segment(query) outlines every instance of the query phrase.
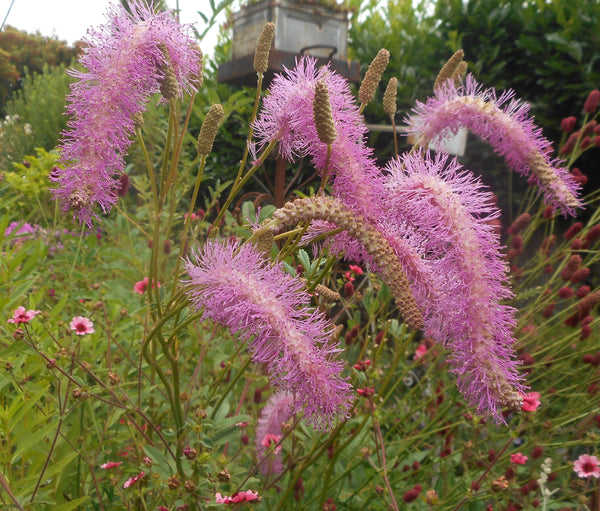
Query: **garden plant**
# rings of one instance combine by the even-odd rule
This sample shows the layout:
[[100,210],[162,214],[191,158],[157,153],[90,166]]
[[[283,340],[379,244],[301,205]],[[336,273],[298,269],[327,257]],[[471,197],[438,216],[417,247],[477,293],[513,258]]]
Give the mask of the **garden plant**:
[[[561,122],[562,142],[554,149],[524,103],[510,89],[500,93],[467,71],[468,48],[456,51],[431,81],[429,97],[397,117],[396,78],[379,84],[395,48],[378,50],[355,95],[344,77],[304,56],[262,90],[274,29],[268,22],[257,43],[254,64],[257,74],[256,95],[200,109],[195,99],[203,90],[203,56],[190,27],[142,0],[111,6],[105,24],[89,32],[77,67],[69,71],[68,124],[55,151],[40,149],[2,174],[0,221],[0,508],[9,510],[187,510],[229,507],[272,510],[435,509],[445,510],[600,509],[600,283],[600,216],[597,190],[586,191],[587,175],[575,166],[581,154],[599,151],[599,89],[581,98],[582,109]],[[466,127],[504,159],[506,179],[528,183],[518,215],[510,225],[503,225],[494,191],[444,150],[446,139]],[[243,198],[269,159],[312,168],[315,179],[289,186],[294,197],[281,207]],[[394,125],[414,138],[414,146],[382,163],[368,144],[364,108],[377,100]],[[235,170],[218,168],[216,155],[232,151],[220,126],[234,115],[234,103],[253,106]]]

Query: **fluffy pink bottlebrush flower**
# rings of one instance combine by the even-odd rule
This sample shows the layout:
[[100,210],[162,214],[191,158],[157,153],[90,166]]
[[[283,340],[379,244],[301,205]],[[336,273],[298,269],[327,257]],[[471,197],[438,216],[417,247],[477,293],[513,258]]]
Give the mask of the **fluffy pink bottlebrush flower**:
[[407,117],[408,132],[419,137],[419,143],[426,147],[430,143],[439,148],[443,139],[456,133],[459,128],[466,127],[493,147],[495,151],[506,159],[508,165],[521,175],[528,176],[533,183],[539,186],[544,195],[545,202],[556,208],[561,207],[564,214],[574,214],[576,208],[582,205],[578,198],[579,185],[567,169],[561,166],[560,161],[551,159],[551,143],[543,137],[541,129],[534,124],[533,118],[528,115],[529,105],[514,98],[514,91],[504,91],[499,98],[493,88],[483,90],[472,75],[468,75],[464,83],[458,86],[449,81],[435,91],[435,96],[428,99],[426,103],[417,102],[412,114]]
[[515,341],[511,332],[515,325],[514,309],[501,304],[501,300],[511,297],[512,293],[507,284],[507,266],[503,259],[498,235],[488,221],[498,217],[499,213],[493,202],[491,193],[483,190],[483,185],[473,174],[463,170],[456,160],[448,160],[448,155],[439,154],[433,159],[429,154],[418,152],[390,162],[387,168],[389,175],[383,200],[387,215],[414,226],[422,237],[412,244],[418,245],[429,271],[429,281],[422,286],[413,286],[413,292],[419,305],[424,312],[425,332],[437,341],[446,345],[452,352],[451,363],[458,378],[459,389],[479,413],[492,414],[497,420],[503,421],[499,409],[503,406],[520,407],[522,388],[512,345]]
[[67,112],[71,117],[61,143],[61,160],[66,168],[53,171],[50,178],[58,184],[52,191],[64,211],[72,209],[74,217],[90,226],[96,214],[93,210],[95,203],[99,204],[103,212],[107,213],[117,201],[121,185],[119,180],[124,168],[124,157],[131,143],[130,137],[134,132],[134,116],[142,112],[151,94],[158,92],[164,74],[160,67],[167,64],[167,58],[159,47],[163,43],[181,91],[194,91],[194,80],[200,69],[200,54],[189,26],[180,25],[172,13],[164,11],[155,12],[144,0],[130,0],[129,5],[130,13],[121,5],[111,7],[107,15],[108,22],[97,30],[90,29],[84,42],[88,44],[79,60],[87,71],[70,70],[70,74],[78,80],[71,87]]
[[[273,140],[279,140],[279,154],[291,162],[301,156],[309,156],[318,170],[323,172],[328,164],[333,194],[343,199],[345,204],[369,218],[378,216],[378,198],[381,194],[380,172],[365,141],[367,128],[358,106],[346,80],[327,66],[318,68],[314,58],[304,57],[297,60],[295,68],[275,76],[254,126],[254,131],[260,149]],[[314,121],[313,106],[315,87],[318,81],[323,81],[327,87],[337,136],[332,144],[330,158],[327,164],[327,144],[320,141]]]
[[336,356],[340,350],[330,342],[334,326],[323,314],[309,307],[310,297],[303,289],[304,283],[284,272],[280,265],[271,266],[253,246],[248,244],[240,246],[232,241],[225,245],[212,241],[205,244],[201,253],[195,252],[185,265],[190,278],[185,289],[194,309],[204,309],[204,317],[226,326],[234,334],[239,333],[241,340],[248,341],[253,360],[267,365],[274,387],[294,394],[293,413],[304,412],[306,421],[319,429],[329,429],[336,419],[346,419],[352,403],[351,385],[341,375],[343,364]]
[[[293,395],[287,392],[278,392],[270,396],[265,406],[261,412],[256,431],[256,449],[259,460],[263,458],[269,451],[270,443],[266,443],[265,439],[275,437],[280,439],[283,434],[282,426],[293,416],[293,408],[294,399]],[[281,473],[284,468],[278,450],[274,453],[270,453],[267,459],[262,462],[259,468],[262,474],[275,473]]]

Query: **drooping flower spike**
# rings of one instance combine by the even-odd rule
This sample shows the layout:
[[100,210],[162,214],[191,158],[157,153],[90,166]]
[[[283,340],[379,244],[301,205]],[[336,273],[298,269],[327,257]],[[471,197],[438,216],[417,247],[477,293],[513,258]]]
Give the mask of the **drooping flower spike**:
[[513,91],[504,91],[499,98],[493,88],[483,90],[470,73],[463,84],[457,86],[451,79],[435,88],[435,94],[424,103],[418,102],[412,113],[406,120],[408,125],[407,132],[418,137],[418,143],[421,148],[427,148],[431,142],[436,148],[440,148],[443,139],[456,133],[459,128],[465,127],[490,144],[496,152],[505,158],[508,165],[521,175],[526,176],[539,187],[544,196],[544,200],[554,208],[561,208],[564,214],[572,214],[582,205],[578,197],[579,186],[568,170],[560,165],[560,161],[551,159],[551,143],[544,138],[540,128],[535,126],[532,118],[528,114],[530,105],[516,99]]
[[448,161],[447,154],[433,157],[425,153],[417,152],[391,162],[387,168],[389,174],[383,203],[390,216],[414,226],[422,236],[419,240],[421,251],[433,279],[426,288],[427,295],[423,296],[419,287],[413,287],[418,305],[424,310],[425,332],[451,350],[451,363],[458,378],[458,386],[471,405],[476,406],[478,413],[491,414],[501,420],[499,407],[506,406],[516,409],[521,408],[523,387],[516,369],[517,365],[512,348],[514,341],[511,332],[515,324],[514,309],[499,302],[513,296],[507,284],[508,268],[502,257],[499,238],[490,222],[500,214],[493,204],[491,193],[484,190],[480,181],[471,173],[463,170],[455,160]]
[[[298,59],[295,68],[275,76],[254,126],[259,150],[273,140],[279,140],[279,154],[291,162],[302,156],[309,156],[317,170],[329,172],[333,194],[344,198],[345,204],[369,218],[377,217],[379,213],[377,198],[381,195],[378,178],[380,172],[372,155],[372,151],[365,143],[367,128],[348,83],[344,78],[327,67],[317,68],[315,58],[303,57]],[[327,90],[333,123],[328,130],[336,136],[326,139],[331,142],[331,154],[328,156],[328,143],[322,141],[315,123],[314,110],[315,89],[320,81]]]
[[252,244],[239,245],[231,242],[225,245],[215,241],[209,241],[185,263],[190,279],[187,283],[186,292],[194,310],[204,309],[204,316],[226,327],[244,341],[248,341],[253,360],[267,365],[273,383],[276,388],[290,392],[294,396],[293,413],[304,413],[306,422],[320,429],[327,429],[338,419],[344,419],[348,414],[352,403],[351,386],[341,375],[343,364],[337,358],[338,348],[333,346],[330,340],[335,327],[323,314],[309,307],[311,297],[303,290],[304,282],[284,272],[280,265],[271,266]]
[[130,138],[135,128],[134,118],[143,112],[150,95],[160,92],[164,80],[177,81],[166,89],[180,93],[194,91],[201,71],[201,53],[196,44],[189,26],[179,24],[171,12],[154,10],[143,0],[132,0],[129,4],[130,13],[121,5],[112,5],[107,15],[109,21],[97,30],[90,29],[84,42],[88,43],[80,60],[86,71],[71,70],[70,74],[79,80],[71,86],[67,111],[71,117],[68,130],[63,133],[61,160],[67,168],[55,170],[50,178],[58,184],[53,193],[64,211],[72,209],[74,217],[90,226],[95,215],[94,208],[97,203],[104,213],[108,212],[118,199],[119,178],[124,168],[124,157],[131,143]]

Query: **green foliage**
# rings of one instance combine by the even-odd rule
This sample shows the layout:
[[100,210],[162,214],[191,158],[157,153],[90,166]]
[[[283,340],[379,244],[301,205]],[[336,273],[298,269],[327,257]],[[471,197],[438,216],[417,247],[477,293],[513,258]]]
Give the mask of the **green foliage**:
[[40,72],[33,73],[29,69],[25,70],[22,88],[16,92],[6,106],[9,118],[2,123],[2,137],[0,141],[0,168],[10,168],[10,162],[17,162],[21,160],[28,154],[32,154],[36,148],[42,148],[48,151],[54,148],[58,142],[61,133],[66,126],[68,118],[65,114],[66,96],[69,90],[69,85],[73,80],[66,72],[64,66],[51,67],[46,64]]
[[32,34],[7,26],[0,34],[0,115],[4,116],[6,104],[13,91],[21,88],[20,79],[24,76],[26,68],[31,73],[41,73],[45,66],[53,67],[63,65],[68,65],[79,50],[79,46],[71,47],[65,42],[54,38],[44,37],[39,34]]
[[[48,152],[38,147],[36,151],[37,156],[28,155],[22,163],[12,163],[12,169],[3,173],[3,180],[0,184],[0,199],[2,199],[2,212],[10,212],[14,215],[36,222],[44,218],[52,218],[54,208],[49,190],[51,183],[48,177],[52,169],[57,163],[59,156],[57,152]],[[38,210],[32,209],[32,204],[37,204]]]

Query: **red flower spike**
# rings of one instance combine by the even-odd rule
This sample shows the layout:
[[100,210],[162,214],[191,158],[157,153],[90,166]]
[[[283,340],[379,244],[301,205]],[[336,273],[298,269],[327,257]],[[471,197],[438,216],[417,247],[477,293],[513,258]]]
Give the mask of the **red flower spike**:
[[583,223],[581,222],[576,222],[576,223],[569,227],[569,229],[565,232],[564,236],[563,234],[564,239],[569,240],[573,239],[582,229],[583,227]]
[[576,125],[576,117],[572,116],[568,117],[567,117],[562,120],[560,125],[562,130],[563,131],[568,134],[572,132]]
[[591,243],[595,241],[599,238],[600,238],[600,225],[595,225],[586,233],[585,238],[587,242]]
[[583,107],[584,111],[588,114],[594,114],[598,107],[600,100],[600,90],[596,89],[596,90],[591,91],[586,100]]
[[570,154],[572,153],[574,149],[580,134],[578,130],[577,132],[572,133],[567,140],[560,150],[560,153],[565,154]]
[[575,295],[575,291],[569,287],[562,287],[558,292],[558,296],[561,298],[565,299],[573,297]]

